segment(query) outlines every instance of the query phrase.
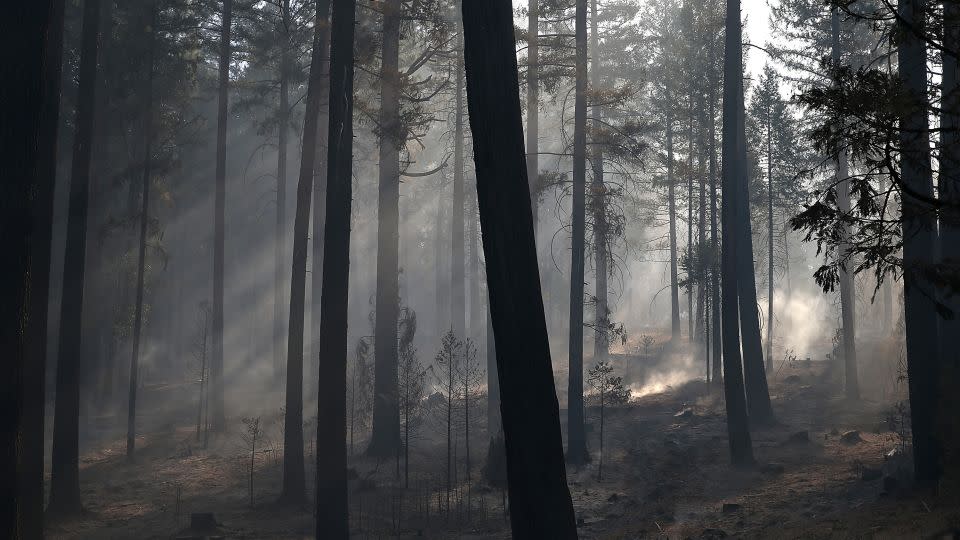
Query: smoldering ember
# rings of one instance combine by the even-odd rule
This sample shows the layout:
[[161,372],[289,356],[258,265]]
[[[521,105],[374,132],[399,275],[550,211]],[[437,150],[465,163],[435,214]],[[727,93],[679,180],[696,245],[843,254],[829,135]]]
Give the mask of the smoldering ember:
[[660,539],[960,539],[960,32],[959,0],[39,0],[6,3],[0,23],[0,246],[0,345],[6,369],[0,380],[0,539]]

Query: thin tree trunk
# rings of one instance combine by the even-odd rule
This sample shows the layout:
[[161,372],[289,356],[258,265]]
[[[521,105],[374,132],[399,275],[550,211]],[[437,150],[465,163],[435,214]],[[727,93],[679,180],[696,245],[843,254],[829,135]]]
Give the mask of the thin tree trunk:
[[[606,190],[604,182],[603,146],[597,141],[593,141],[591,158],[593,177],[591,189],[594,226],[595,280],[594,361],[606,361],[609,350],[608,266],[606,211]],[[601,66],[599,40],[599,28],[597,0],[590,0],[591,14],[591,46],[592,54],[590,68],[591,86],[595,93],[601,85]],[[603,107],[595,104],[592,108],[593,122],[593,131],[596,136],[602,129]]]
[[671,322],[671,343],[678,344],[681,335],[680,320],[678,267],[677,252],[676,207],[676,197],[673,173],[673,125],[671,96],[668,89],[665,98],[665,123],[667,154],[668,215],[669,223],[670,276]]
[[766,127],[767,189],[767,217],[768,239],[767,314],[766,359],[766,369],[769,373],[774,371],[773,354],[773,324],[774,320],[773,311],[774,277],[774,248],[773,207],[774,189],[773,185],[772,142],[772,111],[769,106],[766,111]]
[[[496,337],[498,377],[500,384],[513,535],[517,538],[571,539],[577,536],[572,501],[566,484],[558,406],[554,385],[539,277],[530,198],[526,173],[511,1],[505,0],[463,3],[463,12],[468,103],[477,178],[477,188],[493,326]],[[585,31],[585,7],[581,1],[581,25]],[[585,46],[585,32],[581,32],[581,43]]]
[[[352,189],[353,95],[355,0],[332,0],[331,39],[329,137],[327,172],[326,223],[325,227],[320,341],[325,344],[320,356],[320,375],[318,385],[318,407],[316,467],[316,537],[347,540],[349,536],[345,407],[350,235]],[[322,14],[326,12],[319,3],[318,8]]]
[[[711,68],[708,85],[709,115],[709,150],[710,204],[711,282],[711,302],[712,324],[713,362],[712,379],[715,385],[722,382],[721,360],[723,352],[721,330],[723,321],[721,317],[720,260],[720,249],[718,235],[718,184],[716,144],[715,107],[716,100],[715,93],[717,85],[713,68]],[[711,42],[710,53],[711,65],[714,65],[714,49]]]
[[528,0],[528,36],[526,84],[526,118],[527,122],[526,141],[526,160],[528,183],[530,187],[530,194],[535,236],[539,219],[539,193],[537,193],[537,181],[539,173],[539,142],[538,138],[539,120],[539,6],[539,0]]
[[78,461],[80,388],[82,339],[82,320],[90,173],[94,112],[97,81],[97,61],[99,42],[100,0],[87,0],[84,4],[79,83],[69,197],[69,209],[63,279],[63,292],[61,304],[52,459],[50,504],[49,513],[59,515],[74,515],[81,512]]
[[464,244],[464,210],[465,204],[463,148],[463,115],[464,111],[463,92],[462,31],[458,37],[455,75],[456,79],[455,86],[454,167],[452,222],[451,261],[451,317],[454,333],[461,339],[466,339],[465,314],[465,253]]
[[145,264],[149,202],[149,191],[152,169],[153,94],[154,67],[155,29],[158,15],[156,2],[151,7],[151,15],[146,82],[144,88],[144,113],[143,124],[144,164],[142,176],[139,241],[137,266],[133,338],[128,395],[126,455],[129,461],[134,460],[136,406],[140,342],[142,329]]
[[482,334],[482,325],[486,319],[480,297],[480,264],[478,216],[477,202],[474,189],[472,194],[467,188],[467,197],[470,203],[467,219],[468,227],[470,275],[469,285],[470,303],[469,336],[477,342]]
[[0,304],[3,318],[0,327],[0,344],[7,360],[5,377],[0,378],[0,407],[3,411],[0,456],[5,487],[0,498],[0,536],[17,540],[39,538],[43,535],[44,398],[49,271],[61,77],[64,7],[64,1],[15,3],[8,6],[1,42],[8,59],[3,65],[4,79],[16,83],[3,85],[0,96],[0,140],[5,151],[4,180],[0,185],[0,240],[5,249],[0,285]]
[[705,105],[702,95],[698,100],[699,111],[697,140],[698,154],[697,159],[698,163],[697,170],[699,195],[698,200],[698,250],[696,258],[697,274],[699,275],[697,297],[697,324],[700,328],[697,333],[702,341],[706,378],[708,384],[710,379],[709,318],[706,305],[707,285],[706,279],[707,271],[703,255],[707,246],[706,239],[706,183],[705,172],[706,158],[705,131],[706,127],[705,116]]
[[276,219],[274,235],[275,264],[274,273],[273,361],[274,387],[279,385],[283,371],[283,341],[284,309],[287,305],[284,298],[283,279],[285,265],[286,243],[285,227],[286,223],[286,181],[288,161],[287,157],[289,128],[289,80],[290,62],[289,55],[291,26],[290,5],[289,0],[282,0],[280,4],[282,29],[278,37],[281,50],[279,81],[278,141]]
[[747,203],[741,199],[741,177],[745,175],[745,154],[743,117],[741,25],[739,0],[727,0],[726,6],[724,59],[722,148],[723,154],[723,197],[722,216],[723,250],[721,255],[722,285],[724,390],[729,444],[732,464],[740,466],[748,465],[754,462],[744,391],[744,383],[741,368],[741,344],[738,311],[742,311],[743,305],[738,299],[740,270],[738,259],[749,253],[749,248],[740,253],[741,229],[737,222],[740,218],[738,206]]
[[688,98],[687,162],[687,254],[688,272],[686,289],[687,297],[688,337],[691,344],[695,341],[694,323],[695,319],[693,307],[693,283],[690,272],[693,267],[693,191],[694,186],[693,173],[693,156],[694,152],[693,129],[693,97],[692,91]]
[[404,143],[401,133],[399,101],[400,89],[399,56],[401,0],[387,0],[384,4],[381,77],[379,173],[377,276],[375,336],[375,353],[374,398],[371,441],[367,451],[368,455],[382,458],[394,456],[399,449],[400,437],[397,370],[398,366],[398,344],[397,329],[399,310],[399,152]]
[[567,459],[569,463],[579,465],[589,462],[590,458],[586,443],[583,397],[583,313],[585,238],[586,131],[587,53],[587,0],[577,0],[575,21],[576,47],[576,77],[573,154],[572,219],[572,249],[570,293],[568,400],[568,435]]
[[[902,198],[902,216],[906,347],[915,479],[919,486],[929,488],[936,486],[941,474],[940,464],[941,450],[937,442],[939,357],[938,352],[938,322],[935,287],[923,277],[935,262],[937,235],[934,211],[924,201],[904,192]],[[901,177],[902,184],[912,192],[928,198],[933,197],[928,128],[928,110],[926,68],[927,56],[925,43],[913,33],[923,33],[925,25],[926,0],[904,0],[898,7],[902,24],[912,29],[903,32],[898,48],[900,77],[912,103],[900,115]]]
[[317,138],[323,69],[322,46],[324,39],[326,0],[317,0],[317,21],[315,28],[304,123],[301,164],[299,176],[294,231],[293,257],[291,279],[287,361],[286,372],[286,392],[284,426],[283,486],[280,501],[285,504],[300,505],[306,500],[305,486],[303,436],[303,364],[306,267],[310,209],[314,189],[313,185],[317,145]]
[[318,361],[321,346],[319,327],[322,302],[322,285],[326,212],[327,173],[329,132],[330,62],[330,29],[329,22],[330,0],[324,0],[321,6],[321,40],[319,53],[321,57],[321,73],[319,97],[316,154],[314,165],[314,179],[312,208],[313,216],[311,242],[312,249],[311,272],[311,333],[312,345],[307,380],[311,388],[310,399],[317,399],[317,378],[319,374]]
[[218,91],[218,111],[215,190],[214,231],[213,292],[212,323],[213,333],[210,386],[212,403],[213,429],[220,431],[225,430],[224,375],[224,269],[226,174],[226,142],[228,111],[229,72],[231,57],[232,0],[223,0],[223,10],[221,24]]
[[[841,267],[840,280],[841,313],[844,359],[844,382],[845,394],[848,399],[855,400],[859,399],[859,391],[855,339],[856,334],[855,321],[855,293],[853,277],[846,269],[846,263]],[[851,206],[847,156],[846,148],[842,148],[835,157],[836,167],[837,197],[838,208],[843,214],[848,214]],[[831,11],[832,48],[832,61],[838,66],[841,60],[840,25],[840,15],[837,8],[833,7]],[[849,235],[849,229],[844,225],[842,251],[847,252],[846,239]]]

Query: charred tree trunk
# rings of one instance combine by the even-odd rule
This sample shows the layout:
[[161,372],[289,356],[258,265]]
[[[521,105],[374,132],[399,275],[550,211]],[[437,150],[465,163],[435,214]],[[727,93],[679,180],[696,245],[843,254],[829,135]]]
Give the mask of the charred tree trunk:
[[289,81],[290,61],[289,56],[291,25],[290,6],[289,0],[282,0],[280,4],[282,29],[279,38],[281,50],[279,84],[278,144],[276,218],[274,237],[275,262],[274,275],[273,359],[274,387],[279,384],[283,370],[283,334],[285,301],[283,287],[284,261],[286,250],[285,224],[286,220],[286,182],[288,161],[289,111]]
[[[608,248],[606,205],[606,189],[604,182],[603,146],[599,141],[593,140],[591,162],[593,176],[591,190],[591,198],[594,226],[595,283],[594,362],[606,361],[609,349],[608,266]],[[592,53],[590,68],[591,86],[596,93],[601,87],[601,66],[599,40],[599,28],[597,0],[591,0],[591,41],[590,46]],[[603,107],[595,104],[592,108],[594,138],[602,129]]]
[[897,49],[901,81],[912,102],[900,115],[901,181],[905,189],[902,198],[902,215],[906,347],[915,478],[918,485],[930,488],[936,486],[941,474],[940,464],[941,450],[937,431],[939,358],[938,351],[938,326],[935,287],[923,276],[935,262],[937,235],[935,212],[925,200],[934,198],[929,146],[927,82],[926,75],[927,56],[925,43],[916,35],[923,33],[925,26],[926,0],[904,0],[898,7],[901,24],[910,29],[905,31]]
[[383,59],[381,67],[381,102],[379,122],[380,136],[379,163],[377,278],[376,301],[374,399],[371,440],[367,451],[368,455],[384,458],[395,456],[400,449],[400,437],[398,375],[398,341],[397,328],[399,313],[399,151],[404,142],[401,134],[399,97],[400,90],[399,56],[401,0],[387,0],[383,5]]
[[[505,0],[463,3],[467,96],[477,178],[477,185],[493,327],[497,345],[497,363],[508,470],[512,533],[517,538],[577,538],[574,512],[566,480],[559,420],[537,264],[537,258],[523,144],[523,136],[511,2]],[[585,47],[585,6],[580,3],[581,42]]]
[[321,349],[319,326],[322,301],[322,285],[326,212],[327,170],[329,153],[328,144],[330,81],[330,0],[323,0],[319,8],[322,34],[319,53],[321,57],[321,74],[319,95],[316,154],[314,169],[312,238],[311,297],[311,335],[312,343],[307,381],[311,386],[310,399],[316,399],[319,353]]
[[304,121],[302,152],[297,194],[291,279],[285,402],[284,435],[283,485],[280,500],[283,504],[298,505],[305,501],[305,484],[303,438],[303,366],[306,269],[311,199],[314,189],[314,174],[317,146],[317,138],[322,79],[322,44],[324,37],[326,0],[317,0],[317,23],[314,30],[314,37]]
[[738,222],[741,218],[739,207],[747,203],[741,197],[741,184],[745,183],[745,154],[743,112],[742,60],[740,6],[739,0],[727,0],[726,7],[724,61],[722,146],[723,157],[723,195],[722,218],[723,248],[721,257],[722,293],[724,389],[729,443],[732,463],[740,467],[754,462],[744,391],[744,383],[741,368],[741,344],[738,311],[742,311],[744,305],[739,299],[741,268],[737,260],[749,254],[749,246],[742,254],[739,249],[743,236]]
[[[853,275],[846,270],[846,263],[843,263],[840,274],[840,287],[844,366],[844,384],[845,394],[848,399],[855,400],[859,399],[859,390],[856,351],[855,305],[856,301]],[[846,148],[842,148],[835,158],[836,166],[837,200],[839,210],[845,214],[849,214],[851,205],[847,155]],[[836,66],[841,62],[840,17],[838,9],[834,6],[831,17],[832,41],[832,60]],[[844,225],[842,250],[841,257],[845,257],[847,249],[846,240],[849,236],[849,229]]]
[[668,89],[665,98],[665,124],[667,152],[668,215],[669,223],[670,278],[671,324],[671,343],[678,344],[681,336],[679,298],[679,288],[677,250],[676,209],[676,191],[673,173],[673,125],[671,95]]
[[[737,292],[739,299],[740,328],[743,356],[743,368],[750,421],[754,426],[765,426],[773,423],[773,415],[765,372],[756,289],[750,211],[750,202],[748,188],[742,77],[737,75],[735,82],[739,81],[738,103],[736,112],[739,117],[736,134],[737,152],[734,157],[737,161],[737,191],[735,196],[737,247]],[[740,36],[741,28],[738,24],[735,30]],[[725,171],[728,161],[723,159]],[[742,53],[738,64],[742,66]]]
[[455,75],[456,79],[455,86],[454,163],[451,257],[451,318],[453,331],[461,339],[468,337],[466,333],[465,314],[466,316],[464,226],[464,213],[465,202],[463,148],[463,115],[464,111],[463,90],[462,33],[458,39]]
[[[713,322],[712,329],[713,357],[712,381],[718,385],[722,380],[721,362],[723,351],[721,330],[723,321],[721,317],[720,260],[720,249],[718,237],[718,181],[716,153],[715,96],[717,82],[714,76],[714,71],[711,67],[708,85],[709,115],[709,155],[710,195],[710,227],[711,261],[710,275],[711,279],[711,318]],[[714,51],[711,43],[710,53],[711,65],[714,65]]]
[[327,170],[326,224],[325,228],[320,339],[324,346],[320,359],[318,390],[316,521],[316,538],[349,539],[346,436],[346,409],[347,317],[349,274],[350,228],[352,190],[353,92],[355,0],[332,0],[331,39],[329,135]]
[[212,327],[213,331],[210,386],[212,406],[212,426],[215,431],[225,430],[224,377],[224,262],[225,229],[226,141],[228,109],[229,72],[231,57],[232,0],[223,0],[223,10],[221,24],[218,91],[218,111],[215,188],[213,284]]
[[18,3],[9,5],[0,42],[9,57],[3,65],[4,80],[11,81],[0,89],[0,139],[5,153],[3,170],[4,180],[0,185],[0,239],[5,247],[5,261],[0,276],[0,304],[3,318],[0,327],[0,345],[7,359],[7,370],[0,382],[0,408],[2,412],[1,477],[5,479],[5,487],[0,498],[0,536],[17,540],[39,538],[43,536],[43,500],[44,390],[48,291],[58,117],[61,78],[64,1]]
[[145,264],[149,202],[149,192],[152,170],[153,89],[155,42],[155,30],[157,19],[157,7],[155,2],[151,7],[146,80],[144,84],[143,152],[144,164],[142,174],[139,237],[135,297],[135,306],[133,336],[128,393],[126,455],[131,462],[134,458],[135,444],[135,427],[140,343],[142,328]]
[[767,183],[767,222],[768,244],[767,277],[767,303],[766,370],[772,372],[774,368],[773,357],[773,324],[774,320],[773,311],[774,279],[774,240],[775,234],[773,226],[773,203],[774,195],[772,153],[772,108],[767,106],[765,122],[766,137]]
[[86,0],[84,4],[79,83],[69,197],[69,208],[64,266],[63,293],[61,305],[57,367],[50,498],[49,513],[60,516],[75,515],[81,512],[78,460],[80,390],[82,338],[82,319],[91,157],[95,100],[97,83],[97,63],[99,42],[100,0]]
[[567,460],[572,464],[579,465],[589,462],[590,458],[586,444],[583,393],[583,307],[584,285],[585,233],[586,134],[587,53],[587,0],[577,0],[575,20],[576,48],[576,76],[573,155],[572,204],[572,252],[570,294],[568,397],[568,435]]
[[539,213],[539,194],[537,188],[537,181],[539,173],[539,74],[539,0],[528,0],[528,43],[527,56],[528,62],[526,76],[527,91],[526,96],[526,117],[527,121],[526,142],[526,159],[528,183],[530,187],[531,205],[533,214],[534,232],[536,237]]

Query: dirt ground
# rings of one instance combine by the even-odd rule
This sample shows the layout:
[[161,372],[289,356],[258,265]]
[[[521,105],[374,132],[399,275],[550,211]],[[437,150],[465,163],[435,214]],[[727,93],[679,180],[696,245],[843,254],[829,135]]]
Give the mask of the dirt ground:
[[[596,479],[600,460],[597,407],[588,409],[588,436],[594,461],[588,466],[567,471],[581,538],[940,538],[960,527],[960,505],[908,490],[902,451],[905,434],[892,404],[868,398],[853,404],[842,399],[823,362],[796,360],[778,367],[770,389],[778,424],[752,432],[756,466],[740,469],[729,466],[723,407],[718,391],[697,380],[669,387],[606,410],[602,480]],[[206,450],[197,443],[193,426],[162,425],[139,438],[136,463],[127,463],[121,435],[91,445],[81,456],[81,489],[87,512],[82,519],[48,525],[49,538],[200,538],[188,529],[191,512],[213,512],[220,526],[216,534],[225,538],[312,538],[313,518],[309,508],[282,508],[274,502],[280,490],[279,417],[263,417],[264,435],[255,457],[253,506],[249,494],[249,448],[239,435],[243,425],[236,419],[235,432],[215,436]],[[487,452],[483,421],[471,426],[471,481],[466,481],[465,455],[455,456],[459,466],[449,494],[445,487],[445,442],[432,427],[422,426],[411,455],[409,488],[395,480],[396,463],[378,462],[357,456],[351,458],[351,527],[355,538],[510,538],[502,491],[485,486],[478,473]],[[612,362],[629,376],[641,359],[620,354]],[[307,444],[308,478],[313,478],[312,445]]]

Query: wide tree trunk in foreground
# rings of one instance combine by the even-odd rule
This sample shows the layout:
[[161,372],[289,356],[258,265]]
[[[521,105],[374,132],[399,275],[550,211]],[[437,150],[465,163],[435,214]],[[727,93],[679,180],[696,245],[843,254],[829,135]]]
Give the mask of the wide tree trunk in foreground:
[[305,501],[304,449],[303,444],[303,362],[306,268],[310,213],[314,184],[314,168],[317,148],[318,116],[320,105],[320,87],[322,83],[322,45],[325,14],[328,10],[328,0],[317,0],[317,22],[314,29],[313,48],[305,111],[301,163],[298,183],[295,218],[289,313],[284,434],[283,484],[280,501],[286,504],[300,504]]
[[569,342],[567,459],[570,463],[579,465],[588,462],[590,458],[586,443],[583,395],[583,307],[584,285],[585,233],[586,135],[587,47],[587,0],[577,0],[575,21],[576,35],[576,76],[573,155],[572,202],[572,233],[570,297]]
[[325,228],[322,295],[323,301],[320,317],[320,339],[324,346],[320,355],[320,376],[318,381],[316,523],[316,537],[345,540],[349,538],[346,426],[346,383],[349,262],[352,185],[353,95],[355,0],[333,0],[331,20],[330,105],[329,114],[329,146],[327,170],[326,224]]
[[743,306],[739,298],[740,259],[749,253],[749,247],[740,252],[742,237],[738,221],[741,217],[738,206],[747,203],[741,199],[740,185],[745,182],[746,168],[743,116],[743,102],[740,0],[727,0],[725,27],[722,142],[723,180],[722,228],[723,240],[721,259],[722,289],[722,318],[723,378],[729,443],[732,464],[741,466],[750,464],[754,461],[745,400],[743,374],[741,367],[740,311]]
[[507,0],[463,3],[468,110],[472,134],[482,235],[495,340],[503,426],[505,437],[513,537],[567,539],[577,537],[575,518],[566,479],[559,418],[539,277],[524,150],[511,1]]
[[97,61],[99,41],[100,0],[87,0],[84,4],[79,82],[69,196],[69,208],[63,278],[63,290],[60,315],[59,344],[56,375],[56,390],[49,513],[61,516],[78,514],[81,510],[78,454],[81,363],[83,298],[91,157],[93,134],[93,116],[97,83]]
[[6,484],[0,495],[0,537],[18,539],[43,538],[43,397],[49,269],[60,84],[64,1],[15,3],[8,6],[0,42],[9,59],[0,66],[0,74],[5,82],[0,93],[0,146],[4,152],[0,188],[0,241],[5,248],[5,261],[0,274],[0,345],[7,359],[5,376],[0,379],[0,475]]
[[399,99],[400,93],[399,53],[402,2],[398,0],[387,0],[384,4],[381,76],[381,87],[379,169],[377,271],[375,335],[374,398],[371,440],[367,451],[369,455],[383,458],[395,456],[401,449],[398,374],[399,263],[399,153],[402,143]]
[[926,66],[927,58],[925,43],[913,33],[923,33],[925,26],[923,19],[927,6],[925,0],[906,0],[898,6],[903,25],[915,31],[905,30],[897,50],[901,80],[912,101],[900,116],[901,176],[904,189],[901,212],[903,243],[905,331],[915,479],[919,486],[935,487],[941,475],[940,460],[941,454],[937,431],[938,417],[938,381],[939,369],[938,322],[935,287],[923,276],[934,265],[937,237],[935,213],[928,203],[912,194],[928,199],[934,198],[929,146]]

